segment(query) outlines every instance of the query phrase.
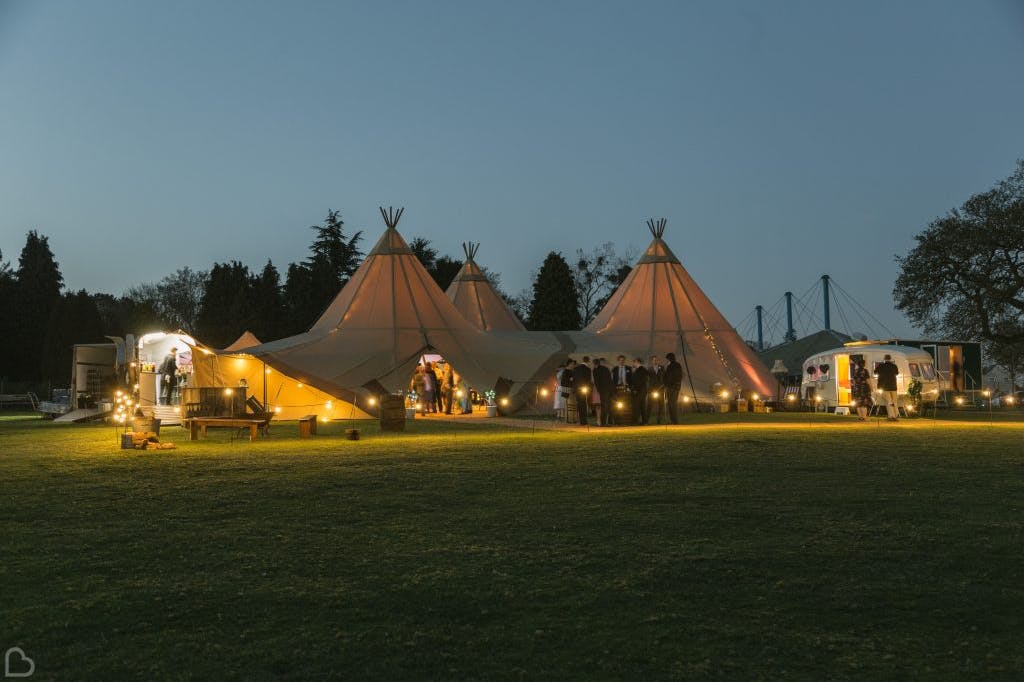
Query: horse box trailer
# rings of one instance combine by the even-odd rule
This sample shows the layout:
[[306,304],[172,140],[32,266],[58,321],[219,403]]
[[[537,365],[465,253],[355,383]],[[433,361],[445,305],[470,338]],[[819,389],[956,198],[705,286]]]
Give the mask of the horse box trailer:
[[928,352],[915,347],[861,342],[852,342],[842,347],[815,354],[803,362],[801,394],[805,400],[814,402],[827,408],[851,405],[852,374],[856,359],[864,358],[866,368],[872,375],[871,384],[873,391],[877,391],[877,383],[873,374],[875,368],[884,361],[884,356],[888,354],[900,370],[897,378],[898,394],[901,398],[906,396],[912,380],[917,380],[922,384],[921,399],[926,402],[935,402],[939,388],[933,358]]

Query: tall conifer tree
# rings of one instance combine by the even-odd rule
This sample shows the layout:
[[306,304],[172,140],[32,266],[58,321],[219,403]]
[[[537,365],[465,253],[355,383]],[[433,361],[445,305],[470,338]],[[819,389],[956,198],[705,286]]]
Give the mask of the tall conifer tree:
[[533,295],[529,310],[528,327],[533,330],[579,330],[581,326],[578,297],[571,268],[562,255],[556,252],[550,252],[538,272],[533,285]]

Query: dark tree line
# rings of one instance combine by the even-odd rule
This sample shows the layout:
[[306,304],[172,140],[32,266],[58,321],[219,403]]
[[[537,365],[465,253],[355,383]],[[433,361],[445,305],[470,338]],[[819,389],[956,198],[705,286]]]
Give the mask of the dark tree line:
[[[161,329],[180,329],[215,347],[225,347],[248,329],[264,342],[301,333],[309,329],[355,272],[362,259],[360,231],[348,235],[339,212],[331,209],[321,224],[311,226],[314,233],[306,260],[289,264],[284,278],[270,259],[257,271],[238,261],[216,263],[206,272],[183,267],[155,282],[130,287],[123,295],[65,290],[59,264],[45,236],[31,230],[15,266],[5,261],[0,253],[0,338],[5,338],[5,353],[0,356],[0,379],[30,382],[49,381],[58,386],[68,383],[73,344],[106,342],[108,336],[123,336]],[[540,330],[574,330],[587,323],[629,270],[616,256],[609,243],[587,254],[580,250],[572,266],[559,253],[550,252],[534,278],[532,291],[513,298],[502,292],[500,276],[482,267],[487,278],[529,328]],[[450,285],[462,266],[462,259],[439,253],[429,240],[417,236],[409,246],[442,291]]]

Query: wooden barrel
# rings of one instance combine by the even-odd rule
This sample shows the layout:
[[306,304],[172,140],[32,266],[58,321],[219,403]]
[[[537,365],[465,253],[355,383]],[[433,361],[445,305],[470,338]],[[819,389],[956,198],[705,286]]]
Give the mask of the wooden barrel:
[[152,432],[159,435],[161,421],[159,418],[139,416],[135,416],[133,419],[133,430],[137,432]]
[[404,431],[406,419],[405,404],[404,397],[400,395],[392,395],[389,394],[380,396],[379,401],[379,419],[381,431]]

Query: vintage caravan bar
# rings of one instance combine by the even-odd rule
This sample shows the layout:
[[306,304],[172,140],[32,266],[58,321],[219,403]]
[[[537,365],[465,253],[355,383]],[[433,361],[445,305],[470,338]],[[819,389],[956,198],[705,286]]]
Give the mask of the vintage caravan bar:
[[[926,402],[934,402],[939,390],[933,357],[926,351],[914,347],[864,342],[852,342],[842,347],[816,354],[804,361],[801,394],[804,400],[828,408],[851,406],[851,378],[855,360],[859,357],[864,357],[866,369],[873,374],[874,368],[883,361],[885,355],[889,354],[899,369],[898,382],[898,392],[901,397],[906,396],[912,379],[922,383],[921,399]],[[872,389],[878,389],[872,376]]]

